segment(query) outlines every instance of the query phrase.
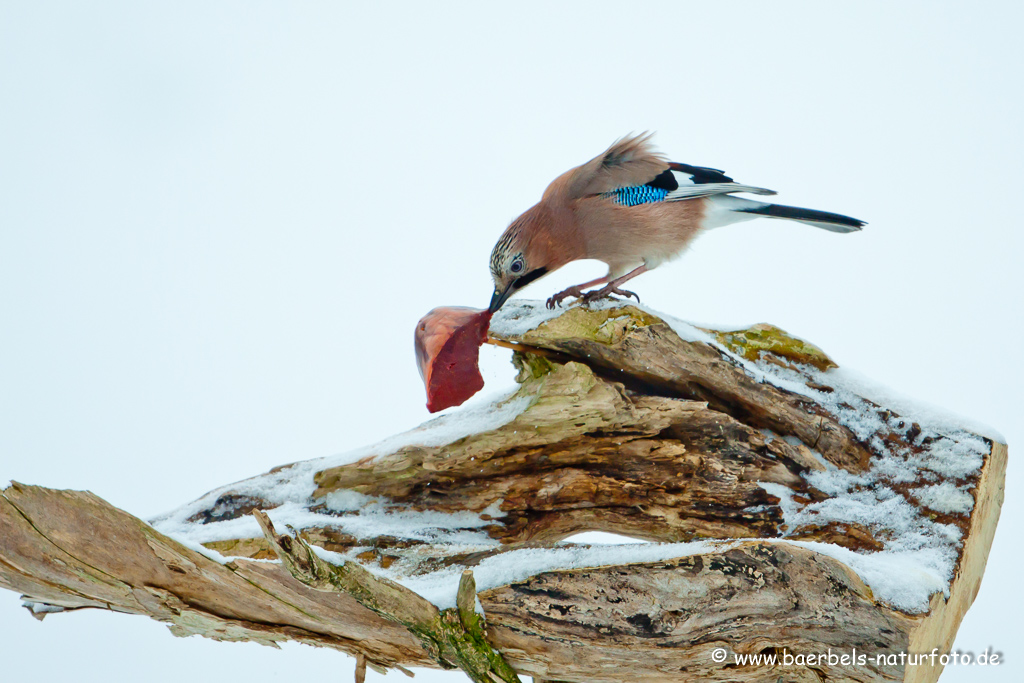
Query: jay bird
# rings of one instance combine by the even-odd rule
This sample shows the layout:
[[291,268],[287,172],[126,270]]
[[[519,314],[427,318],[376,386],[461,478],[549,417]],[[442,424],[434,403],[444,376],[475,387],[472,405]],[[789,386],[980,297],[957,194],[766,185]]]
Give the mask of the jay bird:
[[[489,265],[495,286],[489,309],[496,312],[513,293],[570,262],[581,259],[602,260],[609,268],[607,276],[568,288],[546,300],[551,309],[569,296],[587,302],[612,295],[637,296],[619,288],[623,283],[680,255],[694,238],[702,231],[760,217],[793,220],[833,232],[846,233],[860,230],[865,222],[839,214],[757,201],[734,196],[735,192],[774,196],[775,191],[736,183],[720,170],[672,162],[652,148],[649,133],[616,140],[604,153],[556,178],[546,189],[540,201],[511,223],[493,249]],[[586,293],[582,289],[605,285]]]

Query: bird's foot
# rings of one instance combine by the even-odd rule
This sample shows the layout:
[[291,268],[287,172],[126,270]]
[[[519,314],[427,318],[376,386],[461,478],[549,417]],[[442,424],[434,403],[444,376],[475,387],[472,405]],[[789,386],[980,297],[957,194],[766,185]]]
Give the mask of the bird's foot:
[[620,289],[611,285],[608,285],[600,289],[587,292],[582,296],[582,301],[585,305],[604,298],[609,298],[615,295],[627,299],[631,297],[636,299],[639,304],[640,297],[634,292]]
[[547,309],[552,309],[561,304],[562,301],[570,297],[578,299],[582,304],[588,304],[598,300],[615,296],[619,296],[627,299],[631,297],[636,299],[639,304],[640,300],[636,293],[627,290],[623,290],[611,285],[606,285],[605,287],[585,292],[583,292],[580,286],[572,286],[552,296],[546,302]]
[[584,294],[579,286],[572,286],[552,296],[545,302],[548,309],[553,309],[561,303],[564,299],[571,297],[579,299],[583,298]]

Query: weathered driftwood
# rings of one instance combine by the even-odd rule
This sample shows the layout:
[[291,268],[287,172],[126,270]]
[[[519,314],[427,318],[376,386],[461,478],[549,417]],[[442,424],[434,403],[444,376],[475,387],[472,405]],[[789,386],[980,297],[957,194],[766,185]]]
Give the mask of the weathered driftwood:
[[[893,663],[734,666],[732,653],[916,652],[946,651],[979,586],[1002,500],[1006,445],[958,431],[939,433],[861,398],[849,406],[821,372],[835,365],[818,349],[769,326],[688,339],[648,311],[629,307],[603,310],[576,308],[527,332],[510,321],[491,329],[495,342],[516,347],[524,409],[504,424],[439,446],[411,446],[316,471],[313,495],[301,502],[322,519],[280,536],[262,513],[283,504],[251,482],[242,482],[189,509],[196,530],[258,514],[264,531],[204,543],[232,560],[221,565],[89,494],[12,485],[0,499],[0,585],[21,592],[36,605],[104,608],[153,616],[171,624],[175,633],[272,643],[289,638],[358,655],[357,678],[364,667],[460,666],[476,680],[513,679],[512,670],[546,680],[579,681],[775,680],[933,681],[942,667]],[[893,545],[892,530],[877,524],[795,513],[833,500],[814,474],[853,473],[912,504],[924,524],[939,525],[950,538],[952,578],[947,594],[935,591],[923,612],[881,600],[852,568],[819,550],[840,546],[868,557]],[[654,541],[719,541],[648,561],[544,571],[479,592],[486,625],[474,611],[465,580],[456,605],[445,611],[371,572],[410,578],[522,559],[522,548],[554,548],[565,537],[582,530],[609,531]],[[432,538],[394,528],[349,525],[383,500],[389,509],[453,513],[451,524]],[[941,449],[956,454],[957,439],[983,445],[976,465],[941,475],[926,459]],[[922,493],[941,483],[968,501],[959,507],[927,501]],[[365,495],[366,507],[332,507],[332,494]],[[457,542],[459,530],[488,535],[492,544]],[[874,420],[871,434],[847,413],[859,410]],[[765,381],[762,371],[777,367],[788,380]],[[308,544],[339,554],[326,562]],[[278,480],[300,466],[285,466],[272,473]],[[878,464],[906,464],[895,476]],[[728,652],[727,662],[713,661],[716,647]],[[790,541],[813,541],[829,546],[801,546]],[[795,391],[793,381],[814,391]]]

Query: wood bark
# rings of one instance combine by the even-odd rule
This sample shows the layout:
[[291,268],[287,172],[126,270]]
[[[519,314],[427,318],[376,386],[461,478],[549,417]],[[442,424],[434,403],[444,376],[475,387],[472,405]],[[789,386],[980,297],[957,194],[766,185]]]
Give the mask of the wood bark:
[[[87,493],[13,484],[0,496],[0,586],[25,594],[37,610],[97,608],[148,615],[170,624],[173,633],[270,644],[290,639],[358,655],[357,678],[366,667],[459,666],[475,680],[513,679],[515,673],[553,681],[779,681],[935,681],[942,666],[823,664],[783,667],[730,665],[732,654],[802,654],[857,650],[866,653],[948,651],[961,619],[977,594],[1002,501],[1007,447],[989,439],[981,466],[949,481],[973,499],[968,513],[930,509],[914,493],[937,482],[935,473],[922,470],[889,485],[925,515],[961,534],[948,597],[936,591],[924,613],[909,613],[884,602],[843,562],[792,541],[815,541],[862,553],[882,551],[891,540],[884,529],[853,522],[787,522],[785,505],[809,506],[831,499],[808,474],[832,470],[864,475],[888,452],[921,457],[950,440],[871,402],[864,404],[883,419],[885,433],[857,434],[832,406],[758,375],[757,367],[782,367],[812,388],[833,362],[818,349],[768,325],[687,341],[655,315],[631,306],[609,310],[575,308],[521,335],[492,330],[493,342],[514,347],[524,410],[506,424],[440,446],[408,446],[351,464],[320,469],[308,509],[337,517],[338,524],[310,526],[282,536],[261,516],[265,534],[206,543],[232,560],[222,565]],[[420,576],[450,567],[472,569],[524,548],[557,548],[568,535],[596,529],[656,542],[717,541],[701,551],[655,561],[545,571],[478,593],[486,620],[477,623],[467,578],[454,608],[444,611],[373,573]],[[362,510],[333,511],[329,496],[347,490],[406,510],[476,514],[494,545],[483,547],[431,540],[386,527],[368,535],[345,531]],[[224,491],[190,520],[201,525],[272,511],[276,505],[242,488]],[[346,556],[340,566],[317,558],[311,545]],[[722,647],[730,660],[716,663],[711,654]]]

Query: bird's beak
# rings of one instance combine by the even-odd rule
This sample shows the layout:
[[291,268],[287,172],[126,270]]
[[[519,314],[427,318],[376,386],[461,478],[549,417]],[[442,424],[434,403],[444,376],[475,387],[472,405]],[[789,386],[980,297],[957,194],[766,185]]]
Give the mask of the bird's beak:
[[511,282],[502,292],[495,288],[489,307],[489,311],[492,313],[496,312],[507,300],[514,292],[514,288]]

